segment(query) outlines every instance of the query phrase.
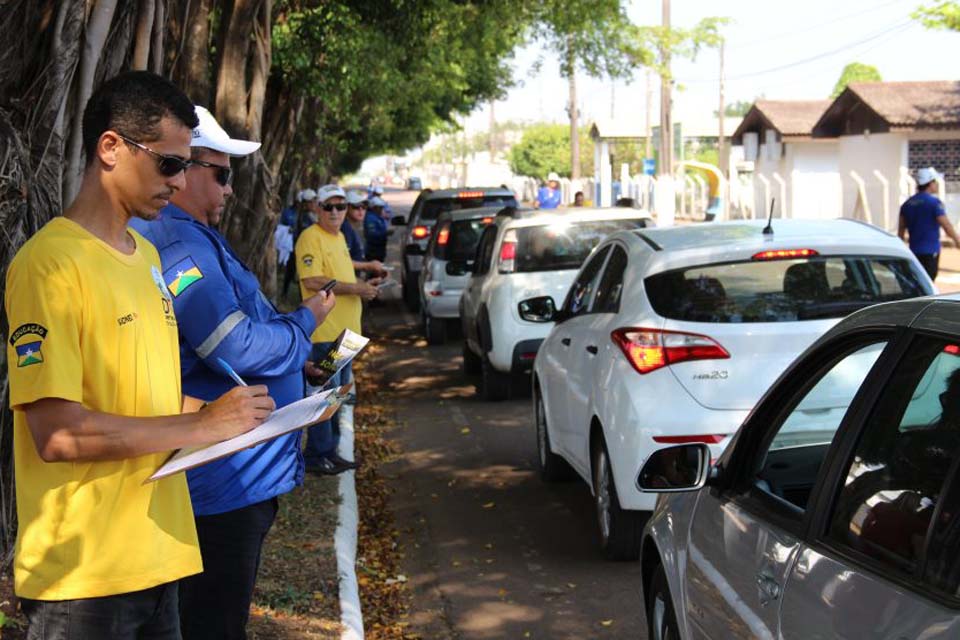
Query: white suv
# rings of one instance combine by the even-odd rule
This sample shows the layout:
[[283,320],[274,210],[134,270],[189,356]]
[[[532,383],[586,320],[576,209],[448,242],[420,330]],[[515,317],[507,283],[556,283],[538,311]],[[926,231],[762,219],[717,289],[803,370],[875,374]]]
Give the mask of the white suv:
[[536,316],[536,310],[527,309],[525,301],[543,296],[562,297],[568,289],[583,261],[596,245],[608,235],[618,231],[654,226],[648,213],[635,209],[575,209],[546,212],[508,208],[486,227],[478,245],[472,274],[460,300],[460,315],[464,336],[463,352],[465,372],[483,374],[479,390],[485,400],[509,399],[516,377],[530,372],[540,344],[549,332],[552,323]]

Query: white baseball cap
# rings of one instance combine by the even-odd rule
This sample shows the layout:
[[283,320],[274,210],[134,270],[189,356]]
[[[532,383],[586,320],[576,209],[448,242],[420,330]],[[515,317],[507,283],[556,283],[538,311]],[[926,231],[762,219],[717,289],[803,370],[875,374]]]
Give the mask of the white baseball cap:
[[346,194],[342,188],[337,185],[329,184],[323,186],[318,189],[317,196],[319,202],[324,203],[328,200],[334,197],[338,197],[346,198]]
[[920,168],[917,173],[917,184],[920,186],[924,186],[942,178],[942,176],[934,167]]
[[316,200],[318,194],[312,189],[304,189],[299,192],[297,198],[298,202],[302,202]]
[[373,193],[379,195],[384,193],[384,189],[383,186],[379,185],[375,185],[373,188]]
[[367,200],[367,197],[364,195],[354,190],[347,192],[346,199],[347,203],[351,205],[358,205]]
[[379,197],[375,196],[369,201],[369,205],[371,208],[378,207],[386,207],[386,202]]
[[232,156],[245,156],[257,151],[262,143],[231,138],[206,108],[199,106],[195,106],[195,112],[199,120],[198,126],[193,129],[191,147],[203,147],[228,154]]
[[555,172],[550,172],[547,177],[547,182],[554,181],[560,182],[560,176]]

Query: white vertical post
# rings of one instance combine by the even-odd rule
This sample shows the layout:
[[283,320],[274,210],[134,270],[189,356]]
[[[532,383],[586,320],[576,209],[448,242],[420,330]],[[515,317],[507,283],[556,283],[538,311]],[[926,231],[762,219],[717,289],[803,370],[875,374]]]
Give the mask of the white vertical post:
[[602,138],[599,145],[600,151],[599,165],[600,169],[600,206],[607,207],[612,205],[612,170],[609,153],[609,142]]
[[881,183],[882,191],[882,195],[883,227],[890,231],[892,222],[890,214],[891,207],[890,204],[890,186],[889,181],[879,170],[875,169],[873,172],[875,178]]
[[656,211],[656,217],[658,226],[668,227],[675,225],[676,215],[676,190],[673,176],[669,174],[663,174],[655,181],[654,194],[654,204]]
[[788,218],[788,206],[786,194],[786,183],[777,171],[772,174],[774,179],[778,184],[780,188],[779,190],[780,204],[780,218]]
[[[857,187],[858,195],[868,222],[875,225],[877,225],[873,217],[867,195],[865,182],[859,174],[855,170],[851,170],[850,175]],[[855,208],[853,213],[857,212]]]
[[593,191],[590,196],[590,198],[595,206],[599,206],[601,197],[600,195],[602,182],[601,171],[601,141],[598,139],[594,141],[594,176]]
[[[764,196],[763,201],[763,206],[760,208],[761,212],[760,219],[767,219],[770,203],[770,183],[769,179],[761,173],[755,173],[754,177],[760,180],[763,185],[763,192]],[[754,219],[757,219],[757,206],[754,207],[753,215]]]

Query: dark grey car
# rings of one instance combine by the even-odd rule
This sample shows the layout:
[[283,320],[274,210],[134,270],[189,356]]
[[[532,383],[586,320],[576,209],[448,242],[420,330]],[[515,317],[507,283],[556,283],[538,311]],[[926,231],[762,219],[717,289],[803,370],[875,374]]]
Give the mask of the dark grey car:
[[638,487],[663,494],[644,532],[642,544],[643,592],[651,638],[716,639],[727,638],[848,639],[960,638],[960,295],[885,303],[855,313],[826,334],[791,365],[756,406],[718,461],[711,466],[706,444],[685,445],[657,451],[647,461],[637,479]]

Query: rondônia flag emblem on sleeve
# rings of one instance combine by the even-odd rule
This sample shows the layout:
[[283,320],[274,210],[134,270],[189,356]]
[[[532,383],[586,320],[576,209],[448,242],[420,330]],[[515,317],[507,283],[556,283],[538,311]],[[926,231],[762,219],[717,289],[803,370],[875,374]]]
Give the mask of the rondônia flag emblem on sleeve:
[[178,296],[195,283],[203,278],[203,274],[192,258],[188,256],[173,265],[164,271],[164,280],[171,293],[174,297]]

